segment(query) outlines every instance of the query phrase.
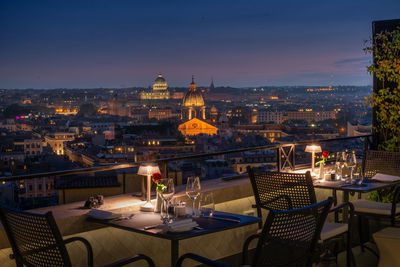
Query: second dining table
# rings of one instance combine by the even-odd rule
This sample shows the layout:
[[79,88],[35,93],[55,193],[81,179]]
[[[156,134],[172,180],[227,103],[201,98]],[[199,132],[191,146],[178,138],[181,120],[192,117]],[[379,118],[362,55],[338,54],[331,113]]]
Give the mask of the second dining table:
[[[342,202],[348,202],[350,197],[350,193],[367,193],[378,190],[392,187],[400,183],[400,181],[392,182],[383,182],[375,181],[371,179],[364,179],[363,183],[359,185],[355,184],[350,185],[345,183],[345,181],[334,181],[314,180],[313,183],[315,188],[328,189],[333,190],[333,196],[336,198],[337,191],[343,191],[343,195]],[[346,222],[348,217],[348,210],[344,208],[343,215],[343,221]]]

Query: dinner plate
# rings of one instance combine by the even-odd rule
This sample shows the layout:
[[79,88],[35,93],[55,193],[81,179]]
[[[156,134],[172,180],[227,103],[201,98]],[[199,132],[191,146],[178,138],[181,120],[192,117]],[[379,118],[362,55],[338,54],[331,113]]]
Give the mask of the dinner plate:
[[110,220],[119,218],[123,215],[117,213],[107,212],[108,211],[95,210],[93,209],[87,213],[87,215],[93,218],[103,220]]

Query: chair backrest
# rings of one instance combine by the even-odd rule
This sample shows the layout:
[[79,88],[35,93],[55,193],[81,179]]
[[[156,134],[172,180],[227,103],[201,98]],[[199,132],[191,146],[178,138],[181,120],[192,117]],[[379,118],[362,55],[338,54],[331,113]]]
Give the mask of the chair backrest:
[[301,208],[284,211],[279,211],[271,210],[264,225],[261,236],[258,243],[252,266],[260,267],[269,266],[311,266],[315,248],[317,243],[324,223],[331,206],[334,200],[331,196],[325,201]]
[[381,173],[400,176],[400,152],[379,151],[373,150],[368,150],[364,156],[363,167],[363,171],[362,173],[365,178],[371,178],[377,173]]
[[252,186],[257,206],[267,209],[284,210],[294,209],[304,207],[316,203],[316,197],[310,172],[304,174],[294,173],[270,172],[252,170],[249,166],[247,169]]
[[27,265],[25,266],[46,267],[71,266],[70,259],[61,235],[51,212],[44,214],[35,214],[0,206],[0,218],[4,227],[10,243],[18,266]]

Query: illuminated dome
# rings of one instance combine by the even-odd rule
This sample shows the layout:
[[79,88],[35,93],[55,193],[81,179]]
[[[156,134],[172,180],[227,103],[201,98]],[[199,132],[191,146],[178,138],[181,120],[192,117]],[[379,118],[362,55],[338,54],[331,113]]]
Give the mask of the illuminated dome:
[[192,83],[190,84],[190,88],[189,90],[184,97],[183,100],[182,106],[185,107],[202,107],[205,105],[204,102],[203,96],[202,96],[201,92],[197,91],[196,88],[196,84],[194,83],[194,79],[192,76]]
[[163,78],[162,74],[159,74],[157,78],[155,80],[153,84],[153,90],[166,90],[168,87],[166,80]]

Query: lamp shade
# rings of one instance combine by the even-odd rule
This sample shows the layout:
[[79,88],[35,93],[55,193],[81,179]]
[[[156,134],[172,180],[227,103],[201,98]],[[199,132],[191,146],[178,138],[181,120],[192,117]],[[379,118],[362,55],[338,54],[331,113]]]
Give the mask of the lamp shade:
[[138,170],[138,174],[141,175],[145,176],[154,174],[155,173],[160,172],[160,170],[157,164],[153,163],[145,163],[140,165]]
[[321,146],[317,145],[307,145],[305,151],[306,152],[313,152],[318,153],[322,152]]

